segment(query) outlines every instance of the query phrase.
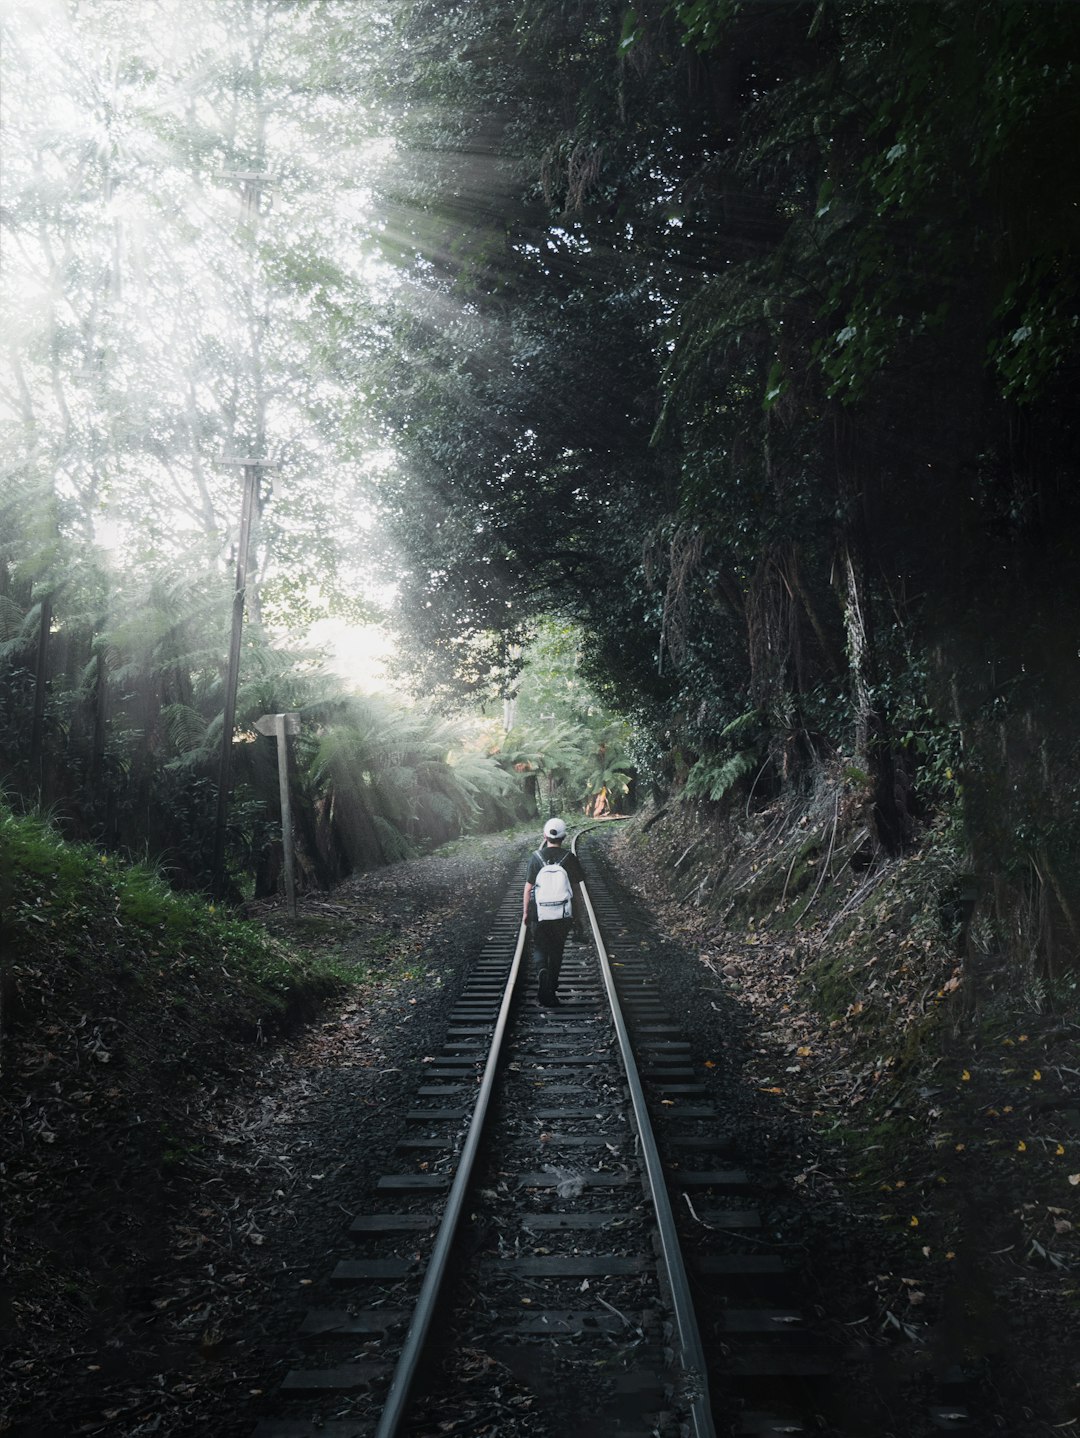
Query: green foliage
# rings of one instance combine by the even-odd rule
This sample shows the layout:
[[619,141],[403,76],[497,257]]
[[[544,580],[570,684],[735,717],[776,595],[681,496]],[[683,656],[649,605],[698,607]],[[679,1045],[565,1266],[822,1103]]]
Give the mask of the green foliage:
[[[193,573],[119,577],[103,601],[70,583],[56,592],[46,666],[48,690],[39,753],[34,756],[26,717],[33,707],[42,604],[9,603],[19,627],[0,668],[0,755],[12,794],[53,806],[69,835],[92,838],[114,852],[151,857],[180,889],[207,887],[213,843],[229,599],[226,587],[195,568]],[[475,827],[496,827],[515,816],[510,780],[496,762],[476,754],[459,769],[450,762],[461,741],[448,724],[389,701],[355,701],[325,669],[319,653],[268,644],[263,631],[249,623],[242,643],[226,856],[234,895],[272,890],[280,871],[277,758],[273,740],[254,735],[253,722],[266,713],[299,712],[303,736],[292,744],[292,800],[302,874],[308,883],[329,883],[355,865],[386,862]],[[90,597],[103,607],[81,610]]]
[[[760,761],[759,801],[805,786],[827,761],[859,777],[880,842],[895,850],[912,842],[916,825],[965,812],[968,841],[988,873],[1013,875],[1019,904],[1036,869],[1060,929],[1079,915],[1072,858],[1065,627],[1051,617],[1074,609],[1078,454],[1071,411],[1077,368],[1076,163],[1067,103],[1080,65],[1080,14],[1074,6],[1003,3],[756,5],[699,0],[588,11],[541,3],[524,21],[502,0],[469,6],[467,45],[447,45],[447,18],[430,6],[414,12],[406,76],[428,104],[402,132],[419,165],[409,315],[390,317],[401,350],[390,412],[408,465],[388,511],[406,573],[401,620],[415,627],[418,674],[441,692],[504,693],[532,613],[574,617],[587,632],[582,669],[613,709],[634,719],[636,749],[653,781],[718,796]],[[567,736],[550,721],[542,739],[520,719],[519,762],[533,775],[568,773]],[[723,733],[732,713],[761,715],[761,734]],[[557,682],[543,711],[569,721]]]
[[739,780],[755,770],[760,762],[754,751],[740,751],[721,760],[703,756],[697,759],[688,772],[682,793],[684,799],[689,800],[705,798],[715,803],[721,800]]
[[682,38],[684,43],[700,51],[708,51],[716,48],[722,43],[727,31],[727,26],[738,6],[738,0],[673,0],[672,8],[682,28]]
[[[257,574],[270,618],[352,604],[357,531],[335,521],[342,507],[358,508],[363,478],[361,420],[340,355],[326,345],[325,324],[358,323],[365,298],[353,264],[363,223],[357,214],[358,155],[373,133],[370,113],[341,82],[340,65],[366,58],[382,20],[334,3],[288,5],[265,13],[218,0],[197,0],[182,13],[166,5],[138,23],[114,7],[57,10],[44,25],[23,5],[6,15],[1,63],[6,104],[5,223],[11,238],[7,294],[4,439],[11,467],[53,487],[57,529],[86,543],[105,531],[128,559],[173,562],[195,533],[205,546],[204,563],[227,568],[236,540],[237,470],[219,461],[249,454],[278,461],[275,484],[264,486],[256,530],[265,560]],[[343,411],[351,415],[347,447],[341,432]],[[193,40],[175,44],[178,24]]]
[[533,785],[533,798],[547,814],[560,807],[580,808],[589,813],[620,812],[631,790],[634,765],[630,752],[630,724],[608,711],[584,674],[582,635],[576,626],[548,618],[538,622],[535,635],[520,657],[521,670],[508,705],[516,716],[513,726],[497,740],[496,756]]
[[61,906],[70,901],[86,871],[85,857],[76,849],[68,846],[41,820],[18,821],[5,806],[0,812],[0,840],[3,846],[4,862],[0,871],[4,874],[5,898],[8,902],[19,886],[15,876],[20,873],[40,890],[50,888]]
[[352,699],[339,707],[335,721],[323,728],[310,761],[309,776],[319,795],[320,843],[338,842],[354,867],[367,867],[410,856],[421,847],[441,843],[482,826],[504,822],[513,814],[511,781],[503,768],[490,757],[463,748],[461,735],[446,720],[417,709],[408,710],[389,699]]
[[[1078,533],[1076,149],[1070,108],[1080,66],[1080,9],[1063,4],[743,3],[732,0],[570,6],[555,0],[364,8],[330,2],[255,9],[197,0],[190,46],[163,47],[111,7],[58,11],[49,28],[8,20],[4,62],[16,126],[4,183],[16,267],[6,319],[12,339],[3,435],[16,478],[0,503],[0,754],[15,791],[58,804],[75,831],[163,859],[179,883],[204,881],[236,510],[236,474],[214,460],[273,447],[283,467],[260,490],[240,698],[240,733],[262,712],[301,711],[295,798],[306,874],[318,881],[507,815],[520,799],[611,805],[636,776],[721,796],[759,759],[758,801],[805,789],[826,761],[858,782],[882,845],[899,851],[923,824],[963,811],[973,864],[996,882],[1041,953],[1075,951],[1080,904],[1073,726]],[[381,564],[405,638],[400,670],[431,704],[518,701],[517,725],[494,754],[448,762],[453,740],[431,719],[354,706],[302,655],[274,648],[260,628],[353,603],[360,550]],[[237,889],[274,884],[275,768],[262,740],[239,743],[229,858]],[[261,187],[215,179],[239,171],[276,174],[272,208]],[[93,545],[106,528],[120,539],[120,575]]]
[[43,948],[60,949],[75,963],[104,947],[158,973],[182,967],[196,975],[205,967],[227,963],[237,983],[250,983],[277,999],[318,976],[308,966],[297,966],[284,947],[269,939],[261,929],[220,912],[197,898],[174,894],[158,874],[142,865],[128,866],[88,846],[71,845],[43,820],[15,815],[5,805],[0,807],[0,930],[9,964],[30,963]]

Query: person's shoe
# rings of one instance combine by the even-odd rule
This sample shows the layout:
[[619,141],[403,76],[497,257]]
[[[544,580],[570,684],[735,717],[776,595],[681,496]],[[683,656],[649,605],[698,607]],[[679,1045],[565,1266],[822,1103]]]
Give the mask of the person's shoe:
[[545,972],[541,972],[538,979],[537,998],[540,1005],[546,1007],[553,1006],[554,994],[549,975]]

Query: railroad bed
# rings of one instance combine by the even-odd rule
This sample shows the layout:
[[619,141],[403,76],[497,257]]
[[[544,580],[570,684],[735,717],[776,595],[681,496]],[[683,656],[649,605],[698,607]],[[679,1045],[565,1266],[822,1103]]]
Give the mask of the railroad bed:
[[[512,883],[447,1023],[445,1043],[419,1078],[399,1144],[400,1166],[377,1181],[378,1208],[352,1220],[357,1256],[338,1263],[329,1280],[341,1299],[302,1318],[307,1362],[288,1373],[253,1438],[387,1438],[448,1433],[526,1438],[644,1438],[648,1435],[720,1435],[724,1438],[847,1432],[834,1421],[845,1355],[827,1354],[800,1309],[800,1274],[763,1228],[756,1184],[741,1166],[725,1123],[721,1092],[664,1002],[663,977],[650,962],[649,932],[631,918],[598,854],[585,854],[592,942],[568,944],[556,1008],[539,1007],[520,923],[521,880]],[[924,1418],[942,1430],[968,1428],[962,1408],[946,1405]]]

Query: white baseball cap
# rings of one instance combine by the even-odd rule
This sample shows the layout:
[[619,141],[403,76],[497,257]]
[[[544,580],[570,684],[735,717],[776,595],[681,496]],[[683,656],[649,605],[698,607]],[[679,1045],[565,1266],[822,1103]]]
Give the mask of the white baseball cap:
[[565,838],[567,831],[565,822],[560,818],[552,818],[545,823],[543,831],[545,837],[555,841],[560,841]]

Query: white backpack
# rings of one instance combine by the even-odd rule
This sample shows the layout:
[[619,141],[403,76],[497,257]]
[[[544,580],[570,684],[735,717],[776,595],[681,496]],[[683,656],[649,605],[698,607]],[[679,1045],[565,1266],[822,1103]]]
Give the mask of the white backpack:
[[547,861],[538,850],[536,854],[542,866],[534,882],[534,895],[538,921],[569,919],[572,915],[572,887],[570,879],[562,865],[563,855],[557,860]]

